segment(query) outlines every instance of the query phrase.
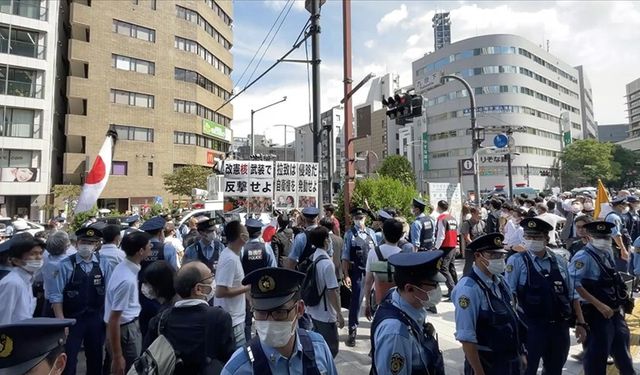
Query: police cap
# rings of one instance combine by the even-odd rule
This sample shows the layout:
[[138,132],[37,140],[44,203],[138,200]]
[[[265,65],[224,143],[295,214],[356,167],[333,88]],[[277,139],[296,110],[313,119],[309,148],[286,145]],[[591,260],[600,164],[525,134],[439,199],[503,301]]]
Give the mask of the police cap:
[[102,232],[98,229],[92,226],[88,226],[90,227],[85,227],[78,229],[75,233],[78,240],[93,241],[100,241],[102,238]]
[[213,218],[203,217],[199,218],[198,219],[197,226],[197,230],[200,231],[207,231],[212,228],[217,224],[217,220]]
[[147,232],[151,232],[159,230],[164,228],[166,223],[166,222],[162,217],[158,216],[155,216],[146,221],[140,226],[140,230]]
[[263,227],[263,223],[259,220],[254,218],[250,218],[246,220],[245,225],[248,230],[251,231],[261,230]]
[[609,222],[603,221],[594,221],[584,225],[584,229],[593,237],[606,237],[611,236],[612,230],[615,226],[615,224]]
[[379,210],[377,213],[380,221],[384,221],[386,220],[393,219],[393,216],[386,211],[384,210]]
[[350,214],[352,216],[363,216],[367,213],[366,212],[363,208],[357,207],[355,207],[351,209]]
[[292,299],[295,293],[299,291],[305,275],[300,272],[283,268],[269,267],[258,269],[246,275],[242,282],[243,285],[251,285],[250,293],[254,308],[260,310],[270,310],[275,309],[283,305],[288,301]]
[[388,258],[388,262],[393,265],[395,274],[401,274],[403,278],[417,280],[429,280],[435,282],[442,282],[447,281],[439,271],[442,257],[444,253],[440,250],[433,251],[404,253],[398,253],[393,255]]
[[302,215],[306,217],[311,219],[315,219],[319,214],[320,212],[318,208],[314,207],[305,207],[302,211]]
[[7,375],[22,375],[30,370],[43,360],[52,351],[65,344],[65,328],[75,324],[75,319],[39,318],[23,320],[15,323],[0,326],[0,374]]
[[617,198],[616,198],[611,201],[611,205],[614,206],[625,204],[627,203],[627,198],[625,197],[619,197]]
[[525,233],[531,233],[535,234],[540,233],[546,233],[550,232],[553,228],[551,224],[542,219],[535,217],[528,218],[523,218],[519,225],[523,228]]
[[633,195],[627,197],[627,202],[630,203],[636,203],[640,202],[640,199],[637,197]]
[[135,221],[140,221],[140,216],[136,214],[137,215],[132,215],[124,219],[124,222],[128,224],[131,224],[137,222]]
[[508,253],[503,247],[503,243],[504,237],[501,233],[490,233],[477,238],[473,241],[467,245],[466,250],[473,252],[479,252],[486,251]]
[[412,205],[413,203],[413,207],[418,208],[422,210],[424,210],[424,209],[426,206],[425,202],[419,198],[413,198]]

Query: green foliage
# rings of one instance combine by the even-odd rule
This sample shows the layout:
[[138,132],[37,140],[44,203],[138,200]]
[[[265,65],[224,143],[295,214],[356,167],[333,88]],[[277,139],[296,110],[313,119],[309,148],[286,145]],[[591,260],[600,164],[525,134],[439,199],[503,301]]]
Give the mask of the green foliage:
[[640,154],[617,145],[613,145],[613,164],[612,162],[614,173],[619,177],[611,182],[608,187],[616,189],[622,189],[636,185],[639,179],[639,175],[638,174],[640,170]]
[[381,176],[389,177],[398,180],[404,184],[413,187],[416,185],[414,172],[410,162],[409,162],[407,158],[401,155],[393,155],[384,159],[383,163],[377,172]]
[[194,165],[188,165],[178,169],[174,173],[163,175],[164,185],[165,189],[169,192],[180,197],[185,196],[191,196],[193,188],[203,189],[207,189],[207,178],[212,173],[210,168]]
[[418,194],[414,186],[393,178],[386,176],[381,176],[377,177],[357,180],[355,188],[353,193],[351,205],[354,206],[365,207],[365,200],[366,198],[373,213],[384,208],[396,208],[404,217],[408,218],[412,217],[410,210],[412,200]]
[[577,187],[590,186],[595,186],[599,177],[605,183],[609,183],[618,179],[620,175],[620,168],[614,162],[614,145],[611,143],[602,143],[592,139],[577,141],[566,147],[561,157],[562,163],[562,172],[563,184],[566,190]]
[[94,206],[91,210],[76,214],[67,219],[70,224],[69,225],[70,229],[70,233],[77,231],[82,225],[85,222],[91,217],[97,215],[98,210],[97,206]]
[[169,210],[164,210],[162,205],[158,204],[155,204],[151,206],[149,210],[143,217],[144,220],[147,220],[155,216],[162,214],[166,211],[168,211]]

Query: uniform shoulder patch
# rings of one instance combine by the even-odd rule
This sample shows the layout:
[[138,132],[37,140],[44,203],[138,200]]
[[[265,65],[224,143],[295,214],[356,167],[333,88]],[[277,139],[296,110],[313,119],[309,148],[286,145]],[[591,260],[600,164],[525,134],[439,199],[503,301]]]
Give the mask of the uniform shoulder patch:
[[509,273],[513,271],[513,265],[511,264],[507,264],[506,267],[506,272],[508,272]]
[[460,296],[458,300],[458,304],[461,308],[466,309],[470,304],[470,299],[466,296]]
[[576,261],[575,264],[575,268],[578,269],[582,269],[584,267],[584,263],[581,261]]
[[395,375],[399,373],[403,368],[405,363],[405,359],[403,356],[396,352],[390,357],[390,367],[391,373]]

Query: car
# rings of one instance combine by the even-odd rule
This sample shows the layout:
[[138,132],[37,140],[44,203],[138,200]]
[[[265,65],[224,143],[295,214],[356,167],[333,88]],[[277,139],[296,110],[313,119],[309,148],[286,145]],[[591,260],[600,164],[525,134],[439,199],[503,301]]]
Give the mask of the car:
[[[29,221],[21,219],[17,219],[23,221],[27,224],[28,228],[26,231],[27,232],[33,235],[34,235],[39,232],[45,231],[46,229],[45,227],[39,224]],[[9,217],[0,217],[0,224],[4,225],[5,227],[12,226],[12,224],[13,220]]]

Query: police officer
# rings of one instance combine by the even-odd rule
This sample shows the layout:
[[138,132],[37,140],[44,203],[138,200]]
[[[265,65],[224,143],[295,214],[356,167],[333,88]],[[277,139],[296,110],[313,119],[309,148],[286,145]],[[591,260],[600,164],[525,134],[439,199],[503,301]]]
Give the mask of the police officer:
[[543,362],[543,374],[561,374],[568,355],[570,345],[569,330],[569,320],[572,316],[574,306],[577,319],[576,336],[579,342],[583,342],[586,337],[585,323],[577,296],[574,295],[569,279],[566,260],[549,249],[549,232],[554,229],[550,224],[539,218],[526,218],[519,224],[524,228],[525,252],[515,254],[508,259],[505,276],[507,282],[517,296],[518,306],[524,311],[523,318],[528,328],[527,339],[527,375],[535,375],[541,358]]
[[438,304],[442,297],[439,283],[446,280],[438,271],[438,264],[443,255],[441,250],[413,253],[400,253],[390,256],[388,260],[395,268],[393,277],[397,287],[391,290],[376,312],[371,328],[372,374],[444,374],[444,364],[433,327],[430,323],[425,323],[427,308]]
[[225,247],[219,239],[216,227],[217,223],[216,219],[206,217],[198,222],[197,227],[199,238],[186,248],[183,259],[183,263],[186,263],[190,261],[197,260],[207,265],[211,271],[215,274],[215,272],[220,254]]
[[7,375],[58,375],[62,374],[67,362],[64,345],[66,336],[65,330],[75,324],[74,319],[37,318],[23,320],[15,323],[0,326],[0,374]]
[[590,243],[577,253],[572,259],[569,269],[569,274],[582,301],[582,308],[589,336],[586,345],[583,360],[583,367],[586,375],[595,374],[605,374],[607,365],[607,356],[611,355],[621,375],[635,374],[629,350],[630,346],[630,331],[624,319],[624,312],[630,313],[633,304],[630,294],[616,269],[612,253],[611,237],[615,226],[612,222],[595,221],[584,225],[590,237]]
[[466,247],[474,253],[474,264],[470,273],[461,279],[452,292],[455,314],[456,329],[455,338],[462,343],[465,359],[465,374],[491,374],[500,375],[521,374],[524,369],[525,353],[523,331],[513,303],[512,295],[509,287],[501,275],[504,271],[506,266],[504,258],[507,252],[503,247],[503,236],[498,233],[492,233],[477,238]]
[[[405,219],[401,217],[398,217],[396,209],[382,209],[377,212],[377,218],[381,225],[380,224],[381,229],[376,234],[377,243],[382,244],[384,241],[382,230],[382,227],[387,220],[396,219],[404,223],[403,225],[407,225]],[[413,244],[407,240],[404,235],[398,242],[397,246],[402,249],[403,252],[414,252],[415,248]]]
[[[242,251],[241,262],[245,276],[257,269],[268,267],[277,267],[277,262],[270,245],[263,242],[261,238],[262,224],[259,220],[252,218],[246,220],[245,226],[249,235],[249,240],[244,246]],[[250,340],[251,336],[252,318],[251,307],[247,304],[245,318],[245,337],[246,341]]]
[[613,248],[614,258],[617,270],[626,272],[628,263],[629,255],[627,246],[630,246],[630,238],[625,226],[622,218],[628,211],[628,204],[625,197],[618,197],[611,202],[612,211],[605,216],[605,221],[614,224],[612,231]]
[[76,374],[77,357],[82,345],[86,356],[87,374],[92,375],[100,374],[103,355],[103,347],[105,339],[105,325],[103,321],[103,310],[105,299],[106,280],[110,277],[112,267],[108,259],[99,256],[95,251],[101,242],[102,234],[98,229],[91,227],[84,227],[75,232],[77,239],[77,253],[69,256],[60,261],[57,273],[54,273],[54,282],[49,293],[49,298],[55,317],[60,319],[69,318],[76,319],[76,324],[69,329],[69,336],[66,343],[67,361],[67,367],[64,374]]
[[141,270],[140,277],[146,267],[153,262],[157,260],[165,260],[176,272],[178,268],[177,257],[177,251],[171,243],[164,243],[164,232],[163,232],[166,222],[161,216],[155,216],[146,221],[140,226],[140,230],[146,232],[152,236],[150,241],[152,246],[151,255],[141,263]]
[[629,205],[629,210],[625,216],[627,216],[624,219],[626,228],[631,240],[631,245],[640,235],[640,214],[637,209],[640,208],[640,199],[633,195],[627,197],[627,201]]
[[302,210],[302,214],[305,220],[305,230],[295,235],[290,254],[285,261],[285,267],[292,269],[296,269],[296,268],[302,272],[306,272],[306,270],[311,263],[310,258],[315,251],[307,239],[308,231],[318,226],[318,216],[320,212],[318,208],[314,207],[306,207]]
[[11,245],[11,239],[10,239],[0,243],[0,280],[6,276],[11,272],[12,268],[11,264],[9,261],[9,252]]
[[123,237],[128,234],[135,231],[139,230],[140,224],[140,216],[136,214],[134,214],[124,219],[124,223],[128,224],[129,227],[121,231],[121,237]]
[[304,303],[300,297],[300,287],[305,275],[296,271],[280,268],[261,268],[247,275],[241,282],[245,285],[251,285],[250,293],[255,319],[257,335],[244,347],[236,350],[221,372],[222,375],[237,375],[254,374],[267,375],[276,374],[335,375],[337,371],[327,344],[320,334],[299,328],[297,322],[304,312]]
[[435,223],[432,217],[424,213],[426,205],[421,199],[413,198],[413,204],[412,213],[416,216],[416,220],[411,225],[409,241],[413,244],[418,251],[423,251],[430,250],[434,247],[435,239]]
[[365,210],[357,207],[352,209],[350,213],[352,218],[353,226],[345,232],[342,256],[342,261],[343,273],[345,276],[344,283],[347,287],[352,289],[351,298],[349,308],[349,317],[348,321],[349,331],[349,335],[345,345],[352,347],[355,346],[359,314],[363,298],[362,290],[364,279],[366,262],[369,251],[373,251],[378,244],[375,233],[371,228],[366,227],[365,222]]

